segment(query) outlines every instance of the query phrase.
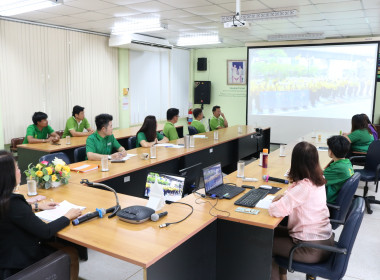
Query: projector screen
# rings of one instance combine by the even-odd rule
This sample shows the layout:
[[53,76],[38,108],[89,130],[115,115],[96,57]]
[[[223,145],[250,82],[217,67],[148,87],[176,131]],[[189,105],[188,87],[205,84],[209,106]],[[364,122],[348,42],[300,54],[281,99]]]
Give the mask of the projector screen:
[[378,50],[378,43],[363,43],[359,44],[304,46],[285,46],[248,48],[248,76],[247,99],[247,124],[262,127],[271,127],[271,143],[286,143],[313,131],[330,131],[336,134],[340,131],[349,132],[351,128],[351,118],[354,114],[365,113],[372,120],[373,116]]

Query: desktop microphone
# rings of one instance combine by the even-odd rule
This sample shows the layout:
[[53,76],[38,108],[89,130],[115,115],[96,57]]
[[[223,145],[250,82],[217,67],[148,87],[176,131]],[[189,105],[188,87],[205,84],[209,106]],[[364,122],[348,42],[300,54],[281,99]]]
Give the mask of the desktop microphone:
[[72,221],[72,224],[75,226],[92,219],[99,216],[101,218],[103,218],[104,214],[106,214],[106,210],[102,208],[98,209],[97,207],[96,210],[96,211],[83,215]]
[[154,213],[151,215],[151,220],[155,222],[159,220],[161,218],[167,215],[168,213],[166,210],[165,212],[159,213],[160,214]]
[[280,183],[287,184],[289,183],[289,181],[284,179],[279,178],[271,177],[268,175],[263,175],[263,180],[267,182],[270,180],[271,181],[272,181]]

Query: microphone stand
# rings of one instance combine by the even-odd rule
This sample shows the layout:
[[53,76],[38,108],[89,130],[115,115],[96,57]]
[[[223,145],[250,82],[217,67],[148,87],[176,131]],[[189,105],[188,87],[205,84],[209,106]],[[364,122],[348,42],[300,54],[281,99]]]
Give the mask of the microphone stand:
[[113,211],[108,217],[109,218],[111,218],[115,216],[116,214],[121,208],[118,197],[116,191],[112,188],[106,185],[101,183],[89,182],[88,179],[82,179],[80,182],[81,184],[85,184],[89,186],[102,187],[111,191],[114,193],[116,200],[116,206],[114,206],[106,210],[106,213]]

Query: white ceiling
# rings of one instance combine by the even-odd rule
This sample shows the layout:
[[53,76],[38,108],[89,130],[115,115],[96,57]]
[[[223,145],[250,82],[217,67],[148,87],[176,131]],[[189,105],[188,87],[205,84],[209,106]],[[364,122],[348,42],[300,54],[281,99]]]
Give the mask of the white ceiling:
[[228,47],[243,46],[247,42],[267,41],[267,35],[315,32],[324,32],[326,38],[338,38],[362,36],[375,36],[380,35],[380,0],[261,0],[241,1],[241,14],[288,9],[298,9],[298,16],[292,18],[255,21],[250,29],[243,28],[225,29],[221,21],[221,16],[235,14],[235,0],[158,0],[154,1],[148,0],[64,0],[64,5],[19,15],[14,17],[21,19],[105,33],[110,33],[113,25],[124,17],[137,19],[151,17],[160,17],[163,23],[169,24],[167,30],[151,32],[145,34],[167,39],[175,45],[180,35],[210,32],[218,32],[224,43],[208,47]]

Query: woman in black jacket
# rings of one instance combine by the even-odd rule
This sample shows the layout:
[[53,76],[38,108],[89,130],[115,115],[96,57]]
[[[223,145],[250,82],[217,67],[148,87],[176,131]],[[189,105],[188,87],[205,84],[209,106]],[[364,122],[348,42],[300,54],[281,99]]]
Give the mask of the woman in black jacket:
[[[51,238],[60,230],[69,225],[71,219],[77,218],[82,212],[78,209],[71,209],[63,216],[58,219],[47,224],[41,221],[34,213],[31,206],[25,199],[23,195],[13,193],[15,187],[20,183],[21,173],[12,155],[5,151],[0,151],[0,279],[3,279],[23,269],[45,257],[55,250],[47,245],[42,244],[42,241]],[[45,209],[50,208],[55,205],[47,204],[38,208]],[[70,278],[74,279],[78,277],[79,267],[75,271],[71,271],[77,275]],[[77,260],[75,265],[79,266]]]

